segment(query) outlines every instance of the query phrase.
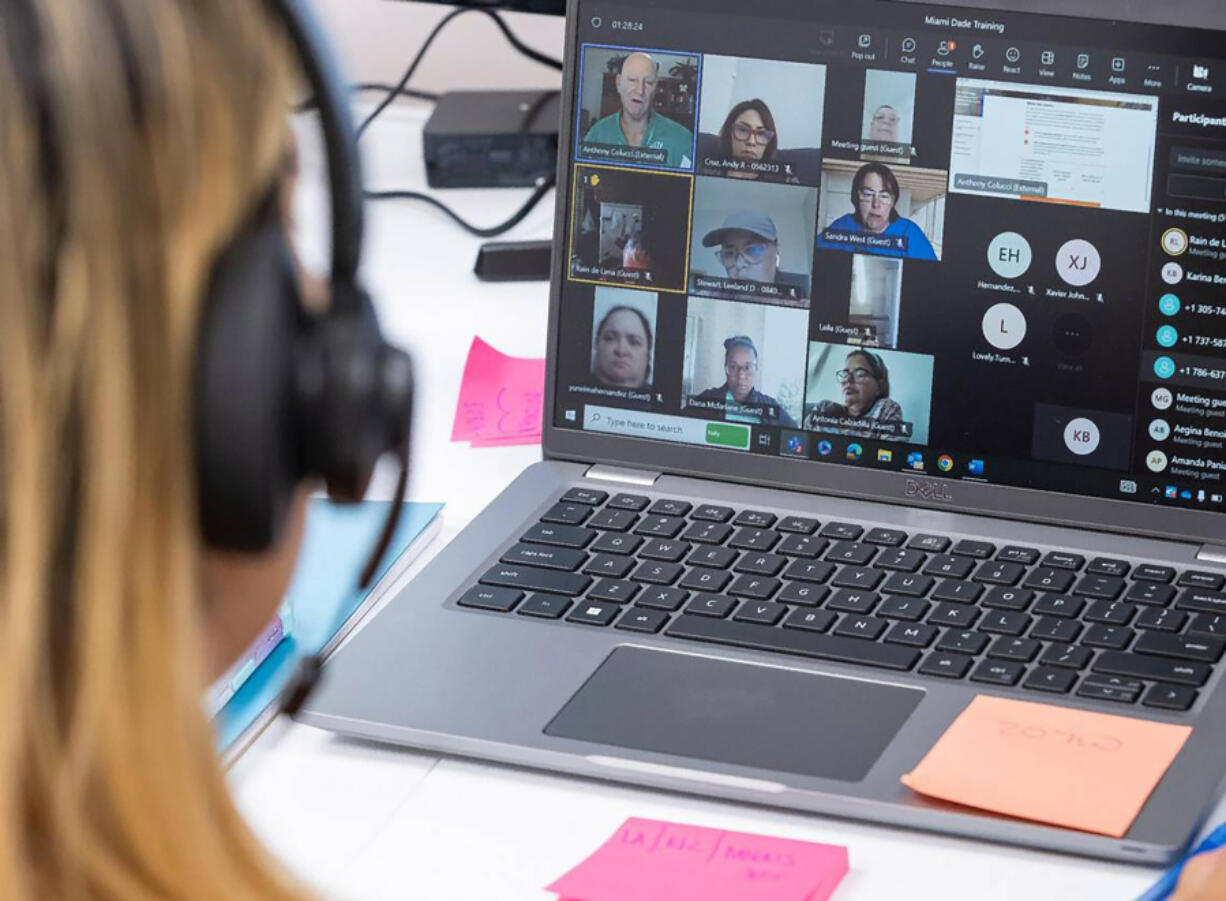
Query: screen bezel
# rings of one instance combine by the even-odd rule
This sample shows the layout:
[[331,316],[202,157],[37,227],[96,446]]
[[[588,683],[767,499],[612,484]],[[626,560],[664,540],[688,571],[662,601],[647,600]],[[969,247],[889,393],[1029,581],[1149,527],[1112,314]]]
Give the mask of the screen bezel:
[[[562,128],[567,131],[559,143],[554,249],[551,273],[542,449],[545,458],[598,464],[916,507],[950,513],[962,513],[1139,535],[1202,544],[1226,543],[1226,513],[1211,513],[1039,489],[979,483],[932,475],[861,469],[850,465],[788,458],[583,431],[555,426],[562,289],[565,284],[573,144],[568,138],[573,127],[579,75],[575,51],[578,38],[578,0],[567,0],[566,59],[562,92]],[[998,10],[1012,13],[1068,19],[1100,19],[1130,27],[1172,28],[1128,15],[1128,0],[1085,0],[1077,17],[1049,10],[1055,2],[1035,1],[1036,10],[1005,9],[1007,0],[987,0],[978,4],[939,5],[952,11]],[[1176,31],[1202,31],[1206,41],[1226,26],[1226,9],[1213,30],[1178,27]],[[883,2],[929,4],[929,0],[879,0]]]

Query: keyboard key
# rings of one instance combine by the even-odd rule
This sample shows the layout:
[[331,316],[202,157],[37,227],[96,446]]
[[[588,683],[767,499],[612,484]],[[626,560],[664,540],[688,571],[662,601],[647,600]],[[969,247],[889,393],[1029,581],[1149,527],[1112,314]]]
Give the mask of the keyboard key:
[[873,591],[848,591],[844,590],[836,592],[825,605],[828,609],[844,612],[863,614],[870,612],[880,600],[880,596]]
[[1181,575],[1176,583],[1180,587],[1187,587],[1202,588],[1214,591],[1220,591],[1226,583],[1226,577],[1218,573],[1199,571],[1186,571]]
[[1067,552],[1052,551],[1045,555],[1041,564],[1046,567],[1065,569],[1076,571],[1081,569],[1085,562],[1085,557],[1081,555]]
[[1067,693],[1072,687],[1076,680],[1076,674],[1072,671],[1049,667],[1036,667],[1027,676],[1023,684],[1023,688],[1059,694]]
[[635,512],[640,512],[645,509],[650,503],[649,498],[643,496],[628,494],[617,494],[609,501],[608,506],[613,508],[629,510]]
[[693,522],[681,537],[686,541],[706,544],[719,545],[724,543],[733,531],[732,527],[726,524],[711,522]]
[[1170,585],[1157,582],[1140,581],[1131,583],[1126,592],[1123,599],[1128,602],[1159,606],[1168,606],[1175,595],[1175,589]]
[[698,547],[691,554],[687,562],[694,565],[722,569],[727,569],[739,556],[737,552],[728,548],[720,547]]
[[729,594],[754,600],[768,600],[781,588],[781,582],[775,578],[746,575],[742,575],[737,578],[728,589]]
[[977,631],[956,631],[950,630],[943,635],[937,645],[937,650],[968,654],[974,656],[982,652],[989,642],[989,637]]
[[542,522],[556,523],[570,525],[581,525],[592,516],[593,511],[591,507],[582,504],[562,503],[557,503],[547,511],[541,518]]
[[631,631],[653,634],[658,632],[668,620],[668,615],[660,610],[648,609],[642,609],[635,607],[626,609],[616,624],[616,628]]
[[686,591],[671,587],[651,587],[644,589],[634,604],[639,607],[645,607],[672,612],[680,608],[691,595]]
[[482,585],[491,585],[528,591],[537,591],[568,595],[579,595],[592,583],[591,577],[581,574],[551,570],[536,567],[501,564],[490,568],[479,580]]
[[1027,589],[997,587],[989,590],[981,603],[983,607],[987,608],[1023,611],[1027,609],[1035,596],[1034,592]]
[[923,553],[915,550],[897,548],[899,549],[886,549],[877,557],[874,565],[883,569],[902,572],[915,573],[925,561],[926,557]]
[[828,586],[801,582],[790,582],[785,584],[776,600],[781,603],[809,606],[815,606],[821,603],[830,592]]
[[565,621],[597,626],[607,626],[616,618],[622,608],[615,603],[597,602],[584,600],[566,617]]
[[759,551],[770,551],[778,544],[781,538],[780,534],[772,530],[749,527],[743,527],[737,531],[728,544],[734,548]]
[[825,539],[799,534],[788,534],[776,549],[778,553],[794,557],[815,558],[821,555],[828,546],[829,542]]
[[945,579],[939,583],[932,593],[932,600],[966,604],[973,604],[979,597],[983,591],[983,587],[979,584],[951,579]]
[[680,565],[672,563],[647,561],[641,564],[632,574],[630,578],[635,581],[653,584],[670,585],[676,581],[684,572],[684,568]]
[[[1188,618],[1188,613],[1167,608],[1143,607],[1134,625],[1139,629],[1148,630],[1157,630],[1167,632],[1180,632]],[[1225,628],[1222,634],[1226,634]]]
[[1130,564],[1123,560],[1099,557],[1091,561],[1086,568],[1087,574],[1111,576],[1122,578],[1127,575],[1131,568]]
[[1144,683],[1133,680],[1090,674],[1082,682],[1076,693],[1078,696],[1091,698],[1097,700],[1106,700],[1121,703],[1134,703],[1144,687]]
[[920,674],[956,679],[962,678],[969,669],[973,661],[971,657],[961,654],[937,651],[928,655],[919,669]]
[[995,585],[1010,586],[1015,586],[1025,573],[1024,567],[1017,563],[997,561],[987,561],[980,565],[972,577],[976,581]]
[[1040,559],[1040,553],[1037,549],[1019,546],[1011,545],[1003,548],[998,552],[996,559],[1001,561],[1012,562],[1027,566],[1032,566]]
[[456,602],[461,606],[469,607],[499,612],[509,612],[525,596],[523,591],[502,588],[477,586],[467,590]]
[[691,518],[697,520],[725,523],[734,516],[734,510],[728,507],[711,505],[701,505],[693,511]]
[[593,506],[598,506],[610,497],[607,492],[583,488],[571,488],[561,499],[562,502],[567,502],[585,504]]
[[845,541],[857,541],[864,531],[860,525],[839,522],[829,522],[819,533],[822,537]]
[[985,612],[984,617],[980,620],[978,628],[985,632],[1015,636],[1023,635],[1029,630],[1033,622],[1031,617],[1023,613],[1012,611],[993,610]]
[[550,619],[558,619],[572,607],[572,599],[563,596],[543,593],[537,593],[528,598],[518,609],[519,615]]
[[924,597],[936,582],[932,577],[921,575],[900,573],[893,573],[881,587],[882,593],[901,595],[911,597]]
[[639,553],[640,558],[670,562],[678,562],[684,559],[692,548],[688,543],[680,540],[654,539],[648,542]]
[[1054,594],[1047,594],[1040,597],[1034,606],[1033,611],[1037,615],[1073,618],[1079,617],[1086,604],[1085,600],[1066,595]]
[[502,563],[530,565],[570,572],[578,569],[587,559],[587,554],[583,551],[565,548],[520,543],[507,550],[501,557]]
[[679,584],[681,588],[698,591],[715,592],[722,592],[732,578],[731,574],[723,570],[703,568],[693,568],[686,573]]
[[612,555],[598,554],[585,566],[583,572],[589,575],[599,576],[614,579],[623,579],[636,564],[633,558],[621,555]]
[[837,569],[833,564],[823,561],[796,560],[788,566],[782,576],[787,579],[818,583],[825,583],[834,573]]
[[971,676],[971,681],[1010,686],[1015,685],[1020,679],[1026,668],[1021,664],[1008,661],[996,661],[984,660],[978,664]]
[[692,504],[681,500],[661,499],[655,502],[650,508],[649,513],[654,515],[676,517],[685,517],[693,508]]
[[885,574],[879,570],[862,567],[845,566],[841,568],[834,578],[831,584],[838,587],[872,589],[878,586]]
[[989,542],[964,539],[957,542],[954,546],[951,553],[955,555],[964,556],[979,559],[988,559],[996,552],[996,546]]
[[1132,578],[1138,580],[1142,580],[1169,583],[1175,578],[1176,572],[1173,567],[1152,565],[1142,565],[1137,567],[1133,573]]
[[1027,576],[1023,583],[1023,587],[1038,591],[1060,593],[1066,592],[1075,580],[1075,575],[1071,571],[1047,567],[1037,567]]
[[606,579],[600,582],[587,594],[587,598],[600,601],[607,601],[615,603],[625,603],[633,599],[638,593],[642,586],[631,581]]
[[591,549],[596,552],[628,555],[634,553],[643,542],[643,538],[636,536],[613,532],[608,532],[601,535]]
[[1127,627],[1101,624],[1094,624],[1089,627],[1081,639],[1082,644],[1091,647],[1107,648],[1115,650],[1122,650],[1127,647],[1135,636],[1135,632]]
[[741,558],[734,569],[735,572],[772,576],[776,575],[783,569],[787,562],[785,557],[775,554],[746,553]]
[[875,641],[887,627],[886,621],[872,617],[855,615],[847,615],[842,618],[834,629],[832,634],[846,637]]
[[975,566],[973,560],[945,555],[939,555],[931,558],[923,570],[923,574],[939,577],[958,579],[965,579],[974,570]]
[[635,534],[650,537],[675,538],[685,525],[685,520],[678,517],[659,515],[650,515],[643,518],[640,524],[634,530]]
[[928,619],[928,623],[958,629],[966,629],[971,627],[981,615],[981,611],[972,606],[956,604],[940,604]]
[[1086,613],[1084,619],[1090,622],[1103,623],[1113,625],[1127,625],[1132,621],[1138,609],[1135,605],[1118,601],[1099,601],[1094,603]]
[[1218,614],[1226,613],[1226,594],[1200,589],[1186,589],[1180,595],[1175,605],[1176,609],[1207,613]]
[[1117,651],[1104,651],[1099,654],[1092,667],[1095,672],[1134,678],[1198,686],[1203,685],[1211,672],[1210,667],[1202,663],[1174,660],[1151,655]]
[[1157,632],[1147,632],[1142,635],[1133,650],[1139,653],[1155,654],[1159,656],[1215,663],[1221,659],[1226,643],[1219,639],[1201,636],[1174,635]]
[[793,533],[804,535],[812,535],[820,525],[818,520],[810,518],[795,516],[789,516],[784,518],[777,524],[777,529],[782,532]]
[[1217,637],[1226,637],[1226,614],[1216,614],[1198,613],[1193,618],[1187,629],[1190,634],[1200,634]]
[[908,538],[907,533],[901,530],[881,528],[873,528],[863,537],[866,543],[891,547],[901,546]]
[[1001,636],[994,641],[988,651],[987,656],[994,659],[1010,660],[1025,663],[1032,661],[1037,655],[1041,648],[1040,642],[1027,638],[1007,637]]
[[906,597],[890,596],[883,600],[877,611],[877,616],[914,622],[919,622],[926,616],[931,607],[930,603],[922,599]]
[[836,620],[835,614],[825,610],[809,610],[799,609],[793,611],[783,622],[783,628],[797,629],[816,632],[826,632]]
[[577,549],[583,549],[596,538],[598,533],[589,528],[552,524],[539,523],[534,525],[521,537],[521,541],[538,544]]
[[675,619],[665,630],[666,635],[765,651],[775,651],[813,658],[853,664],[860,664],[904,671],[914,667],[921,653],[911,648],[847,637],[814,633],[795,629],[784,629],[726,620],[684,615]]
[[769,529],[774,525],[778,518],[775,514],[759,511],[751,511],[747,510],[740,513],[732,523],[737,526],[745,526],[765,529]]
[[944,536],[925,534],[919,534],[912,538],[907,547],[914,550],[939,554],[944,553],[951,543],[950,539]]
[[737,601],[725,596],[713,594],[699,594],[685,606],[685,612],[689,614],[718,618],[727,617],[737,606]]
[[866,566],[876,554],[878,550],[874,546],[860,543],[844,541],[838,541],[833,544],[825,556],[827,560],[858,566]]
[[756,602],[748,601],[742,605],[732,619],[743,622],[752,622],[772,626],[779,622],[787,612],[788,608],[782,604],[770,602]]
[[1079,580],[1073,588],[1072,593],[1075,595],[1093,598],[1113,600],[1118,597],[1124,591],[1125,585],[1123,580],[1117,577],[1090,575],[1086,575]]
[[1040,663],[1044,664],[1072,669],[1083,669],[1091,660],[1093,653],[1089,648],[1068,644],[1050,644],[1040,658]]
[[1180,711],[1189,709],[1195,701],[1198,694],[1196,690],[1186,686],[1157,683],[1151,687],[1142,700],[1143,705],[1156,708]]
[[934,641],[938,633],[936,627],[925,624],[900,622],[894,624],[885,637],[883,641],[920,648],[926,648]]
[[1074,619],[1066,619],[1058,617],[1045,617],[1039,617],[1031,629],[1030,636],[1040,640],[1065,644],[1074,642],[1083,630],[1083,626]]

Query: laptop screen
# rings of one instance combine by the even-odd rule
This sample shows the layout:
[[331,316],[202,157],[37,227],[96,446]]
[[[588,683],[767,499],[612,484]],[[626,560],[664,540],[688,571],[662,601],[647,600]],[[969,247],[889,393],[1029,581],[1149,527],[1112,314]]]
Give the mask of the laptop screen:
[[1226,512],[1226,60],[1226,42],[1205,31],[900,3],[767,0],[643,5],[581,0],[578,15],[567,207],[553,418],[555,427],[840,465]]

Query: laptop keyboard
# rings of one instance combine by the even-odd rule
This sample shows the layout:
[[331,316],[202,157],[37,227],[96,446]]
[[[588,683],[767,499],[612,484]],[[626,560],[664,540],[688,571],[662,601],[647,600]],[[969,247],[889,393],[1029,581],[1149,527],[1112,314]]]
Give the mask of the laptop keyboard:
[[569,491],[457,601],[462,606],[503,613],[921,674],[934,677],[1176,711],[1189,709],[1226,648],[1226,575],[1123,560],[905,531],[639,495],[577,488]]

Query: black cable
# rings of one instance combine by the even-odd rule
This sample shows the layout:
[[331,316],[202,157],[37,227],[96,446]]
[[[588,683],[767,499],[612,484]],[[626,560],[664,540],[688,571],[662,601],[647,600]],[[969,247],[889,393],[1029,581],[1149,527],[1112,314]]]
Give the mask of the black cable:
[[359,141],[372,122],[406,89],[409,81],[415,73],[427,52],[442,30],[454,19],[469,12],[480,12],[494,21],[508,41],[517,51],[529,59],[557,70],[561,70],[563,65],[562,61],[539,52],[524,44],[511,30],[496,10],[487,7],[467,6],[453,10],[438,22],[418,51],[400,80],[359,126],[355,132]]
[[378,92],[383,93],[394,92],[399,96],[403,96],[425,101],[436,102],[439,98],[439,94],[418,89],[408,88],[399,89],[395,86],[387,83],[373,82],[364,82],[350,86],[353,92]]
[[371,201],[394,200],[417,200],[427,203],[445,214],[466,231],[476,237],[487,238],[497,237],[511,230],[525,219],[555,185],[556,178],[552,173],[539,183],[530,196],[517,212],[504,222],[496,226],[483,228],[471,224],[447,206],[435,198],[423,192],[395,190],[366,192],[366,198]]

